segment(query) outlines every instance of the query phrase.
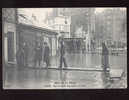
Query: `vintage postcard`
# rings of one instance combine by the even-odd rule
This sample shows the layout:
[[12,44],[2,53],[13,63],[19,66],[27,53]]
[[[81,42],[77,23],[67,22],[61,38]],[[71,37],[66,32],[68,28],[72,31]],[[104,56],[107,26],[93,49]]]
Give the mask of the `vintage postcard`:
[[2,77],[3,89],[114,89],[127,88],[127,9],[124,7],[99,7],[69,8],[64,8],[2,8],[2,50],[3,58]]

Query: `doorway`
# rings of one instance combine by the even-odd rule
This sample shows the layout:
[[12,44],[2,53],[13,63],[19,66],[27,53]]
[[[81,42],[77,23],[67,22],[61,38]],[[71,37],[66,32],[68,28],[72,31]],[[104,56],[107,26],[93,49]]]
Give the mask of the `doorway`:
[[14,60],[14,32],[9,32],[7,33],[8,35],[8,60],[9,62],[13,62]]

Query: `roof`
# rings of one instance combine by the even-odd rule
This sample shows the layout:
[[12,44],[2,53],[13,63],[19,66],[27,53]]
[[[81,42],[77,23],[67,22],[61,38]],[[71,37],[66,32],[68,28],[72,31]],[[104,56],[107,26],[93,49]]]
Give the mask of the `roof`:
[[45,28],[39,27],[32,25],[25,24],[21,23],[20,24],[19,22],[18,27],[21,27],[25,29],[26,28],[27,29],[31,29],[37,31],[43,32],[51,35],[57,35],[58,33],[53,30],[52,30]]

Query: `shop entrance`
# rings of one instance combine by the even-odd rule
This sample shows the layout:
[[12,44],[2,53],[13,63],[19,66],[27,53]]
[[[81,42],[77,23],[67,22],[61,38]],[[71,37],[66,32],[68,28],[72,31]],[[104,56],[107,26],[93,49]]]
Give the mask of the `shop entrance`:
[[9,32],[7,33],[8,35],[8,60],[9,62],[13,62],[14,60],[14,32]]

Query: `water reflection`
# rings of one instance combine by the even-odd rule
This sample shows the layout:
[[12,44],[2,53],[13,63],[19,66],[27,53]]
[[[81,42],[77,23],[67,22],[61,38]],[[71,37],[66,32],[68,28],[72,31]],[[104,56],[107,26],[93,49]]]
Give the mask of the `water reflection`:
[[[85,54],[79,53],[81,54],[67,54],[65,55],[66,61],[69,67],[85,67],[83,68],[88,67],[93,67],[100,66],[101,64],[101,54]],[[122,54],[118,56],[110,55],[109,56],[109,63],[111,68],[126,68],[127,64],[127,54]],[[59,67],[60,61],[60,57],[59,55],[57,56],[51,57],[50,61],[51,65],[50,67]],[[43,67],[45,67],[45,65],[40,65]],[[30,62],[29,65],[32,65]]]
[[[67,54],[66,57],[66,61],[68,64],[68,66],[73,67],[91,67],[100,66],[101,64],[101,55],[99,54]],[[109,55],[109,62],[111,67],[114,68],[126,68],[127,64],[127,56],[126,54],[122,54],[118,56]],[[50,60],[52,61],[54,66],[56,65],[57,67],[59,63],[59,59],[58,56],[55,60],[54,58]],[[58,62],[56,63],[54,65],[54,62]]]
[[102,72],[101,74],[102,84],[104,88],[108,88],[109,86],[109,84],[110,80],[109,82],[110,74],[109,72]]
[[68,71],[62,70],[60,70],[60,79],[63,83],[63,81],[67,81],[67,75]]
[[[44,69],[22,68],[22,69],[17,66],[15,67],[12,66],[5,69],[3,75],[4,75],[3,80],[3,84],[4,88],[12,88],[17,89],[22,88],[20,89],[26,88],[24,89],[29,88],[31,89],[36,88],[44,88],[43,85],[44,84],[48,84],[52,82],[50,81],[60,81],[64,82],[67,81],[71,81],[75,82],[79,84],[86,84],[86,87],[83,88],[107,88],[109,81],[109,73],[104,72],[100,72],[82,71],[72,71],[62,70]],[[101,64],[101,55],[96,54],[90,55],[91,54],[83,55],[84,54],[80,55],[74,54],[75,55],[70,54],[72,55],[67,55],[67,60],[66,58],[67,63],[73,67],[91,67],[89,66],[93,67]],[[127,65],[126,59],[126,55],[122,55],[120,56],[110,56],[109,61],[110,59],[110,64],[112,68],[119,68],[126,69]],[[57,59],[56,61],[58,61]],[[54,64],[54,61],[53,62]]]

